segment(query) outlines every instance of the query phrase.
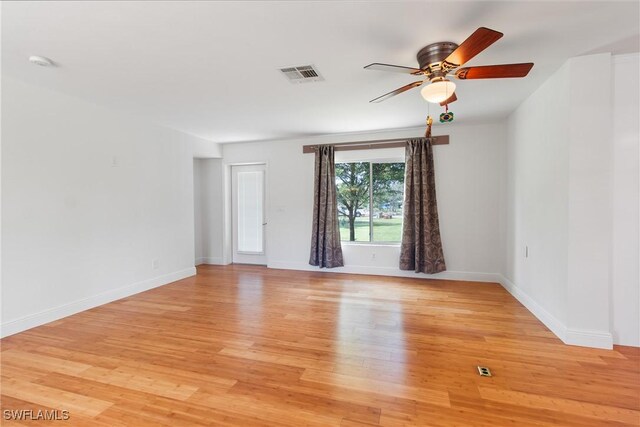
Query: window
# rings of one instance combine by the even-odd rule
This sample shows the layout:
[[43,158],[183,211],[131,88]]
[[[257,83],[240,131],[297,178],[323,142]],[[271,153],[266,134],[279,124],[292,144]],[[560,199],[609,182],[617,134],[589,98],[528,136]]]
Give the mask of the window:
[[341,241],[397,243],[401,241],[405,162],[350,162],[348,163],[336,163],[336,182]]

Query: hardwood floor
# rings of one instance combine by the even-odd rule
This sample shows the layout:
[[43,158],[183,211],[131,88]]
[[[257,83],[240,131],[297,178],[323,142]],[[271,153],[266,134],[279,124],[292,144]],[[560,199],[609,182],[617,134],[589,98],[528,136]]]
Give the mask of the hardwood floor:
[[[498,284],[443,281],[289,271],[246,266],[200,266],[197,276],[129,297],[1,340],[1,384],[3,419],[7,410],[68,409],[69,421],[2,421],[2,425],[145,426],[194,426],[217,425],[252,426],[499,426],[560,425],[565,426],[640,425],[640,352],[638,348],[617,347],[612,351],[565,346]],[[479,377],[476,365],[490,366],[493,377]]]

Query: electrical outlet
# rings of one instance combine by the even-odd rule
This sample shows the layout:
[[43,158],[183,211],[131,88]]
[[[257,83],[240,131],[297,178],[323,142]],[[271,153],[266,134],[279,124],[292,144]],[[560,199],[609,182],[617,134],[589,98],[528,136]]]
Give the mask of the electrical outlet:
[[152,269],[158,269],[159,267],[159,263],[157,259],[153,259],[151,265],[152,263]]
[[372,259],[375,259],[376,257],[376,253],[372,253]]

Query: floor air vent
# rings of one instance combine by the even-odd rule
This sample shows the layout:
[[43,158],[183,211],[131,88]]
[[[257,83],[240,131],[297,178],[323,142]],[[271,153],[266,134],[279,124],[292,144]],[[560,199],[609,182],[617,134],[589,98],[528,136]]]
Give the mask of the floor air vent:
[[305,66],[300,66],[281,68],[280,70],[288,80],[292,83],[302,83],[323,81],[324,80],[315,68],[311,65],[303,65]]
[[488,367],[477,366],[478,371],[480,376],[490,377],[492,376],[491,372]]

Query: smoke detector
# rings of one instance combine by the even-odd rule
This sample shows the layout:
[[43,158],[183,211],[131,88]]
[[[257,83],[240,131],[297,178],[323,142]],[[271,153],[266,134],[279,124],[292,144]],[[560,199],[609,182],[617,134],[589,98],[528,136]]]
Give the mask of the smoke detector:
[[29,57],[29,61],[34,64],[41,66],[46,67],[54,66],[54,62],[50,59],[42,56],[35,56],[35,55]]
[[303,65],[301,66],[295,66],[280,68],[281,73],[293,84],[324,81],[324,79],[314,67],[313,65]]

